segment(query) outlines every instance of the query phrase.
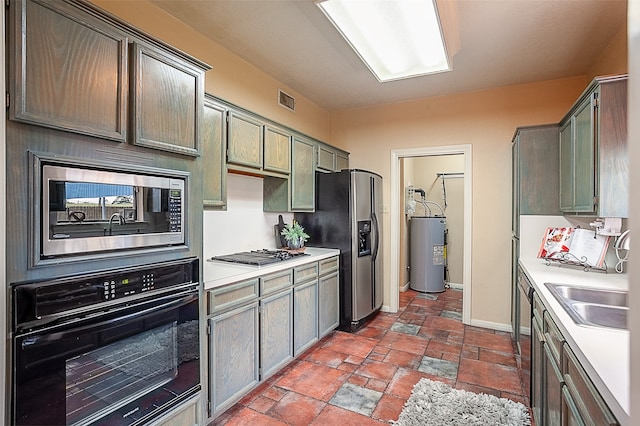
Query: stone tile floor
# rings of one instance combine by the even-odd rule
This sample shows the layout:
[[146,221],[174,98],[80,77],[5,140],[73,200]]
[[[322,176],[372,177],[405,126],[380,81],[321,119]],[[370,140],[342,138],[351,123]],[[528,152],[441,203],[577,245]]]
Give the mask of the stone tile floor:
[[444,382],[456,388],[508,398],[528,405],[528,375],[519,369],[520,362],[509,333],[463,325],[461,321],[462,303],[462,292],[450,289],[438,294],[423,294],[411,290],[400,293],[400,310],[397,314],[380,313],[355,334],[336,331],[323,339],[281,371],[260,385],[231,408],[214,420],[213,425],[354,425],[361,426],[386,424],[397,419],[415,384],[423,377]]

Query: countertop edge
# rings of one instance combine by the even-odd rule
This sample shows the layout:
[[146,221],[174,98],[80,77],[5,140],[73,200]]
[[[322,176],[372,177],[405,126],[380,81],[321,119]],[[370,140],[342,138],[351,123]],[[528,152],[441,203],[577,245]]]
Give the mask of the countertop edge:
[[265,275],[288,269],[309,263],[318,261],[340,255],[340,250],[333,249],[308,247],[306,251],[309,255],[263,266],[258,266],[244,265],[208,260],[210,256],[205,258],[203,269],[203,283],[205,291],[237,282],[248,280]]
[[[628,290],[628,282],[625,274],[589,272],[564,266],[547,265],[545,261],[535,258],[520,258],[519,263],[556,324],[584,369],[620,424],[625,425],[630,424],[629,349],[629,331],[595,327],[588,327],[577,325],[543,283],[554,282],[595,287]],[[619,350],[611,350],[612,347]]]

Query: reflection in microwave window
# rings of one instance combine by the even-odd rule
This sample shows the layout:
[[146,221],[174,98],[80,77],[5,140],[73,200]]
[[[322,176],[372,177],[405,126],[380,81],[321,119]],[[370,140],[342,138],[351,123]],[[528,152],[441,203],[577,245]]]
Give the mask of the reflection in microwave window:
[[131,186],[109,184],[50,181],[49,201],[49,210],[51,214],[50,234],[51,238],[82,238],[90,237],[171,232],[170,195],[180,195],[178,191],[171,191],[166,188],[135,187]]

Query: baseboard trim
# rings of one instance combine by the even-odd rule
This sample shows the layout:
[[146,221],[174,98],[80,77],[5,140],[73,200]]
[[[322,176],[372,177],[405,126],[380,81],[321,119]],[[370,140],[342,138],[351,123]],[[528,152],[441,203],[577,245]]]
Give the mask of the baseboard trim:
[[458,290],[463,290],[463,284],[459,283],[454,283],[448,282],[450,283],[446,283],[452,288]]
[[510,324],[506,324],[487,321],[479,320],[473,320],[472,318],[470,325],[478,327],[490,329],[498,331],[511,332],[512,328]]

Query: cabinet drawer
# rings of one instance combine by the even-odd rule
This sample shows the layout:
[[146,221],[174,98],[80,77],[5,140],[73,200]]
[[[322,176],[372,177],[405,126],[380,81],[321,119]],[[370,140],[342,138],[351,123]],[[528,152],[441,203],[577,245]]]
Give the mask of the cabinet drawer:
[[242,282],[214,289],[208,292],[208,302],[209,306],[208,311],[208,315],[216,314],[221,312],[243,304],[258,298],[259,281],[257,278],[252,280]]
[[339,263],[339,259],[340,258],[336,257],[331,258],[319,261],[319,275],[322,276],[334,272],[338,270]]
[[606,404],[596,389],[570,348],[565,343],[563,351],[563,368],[564,380],[575,402],[577,408],[586,424],[595,426],[610,425],[618,425],[618,423]]
[[545,311],[544,316],[544,330],[545,340],[548,344],[557,364],[561,365],[562,348],[565,341],[563,336],[550,316],[548,311]]
[[266,295],[288,287],[292,285],[292,270],[288,270],[283,272],[279,272],[264,276],[260,278],[260,295]]
[[313,263],[299,266],[294,269],[294,283],[298,284],[312,280],[318,277],[318,262]]

